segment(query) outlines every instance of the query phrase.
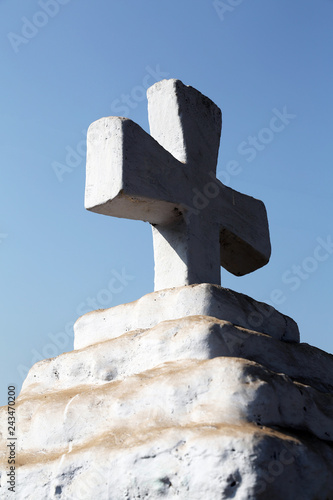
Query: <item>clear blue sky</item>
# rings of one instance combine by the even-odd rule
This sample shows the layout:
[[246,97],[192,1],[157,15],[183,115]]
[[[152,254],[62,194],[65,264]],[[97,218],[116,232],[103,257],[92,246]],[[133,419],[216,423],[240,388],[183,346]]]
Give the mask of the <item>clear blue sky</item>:
[[[299,326],[302,340],[330,352],[333,348],[332,272],[333,268],[332,185],[333,0],[228,0],[217,2],[202,0],[94,0],[0,0],[1,101],[0,252],[1,404],[5,404],[7,384],[15,383],[20,387],[26,372],[35,361],[74,349],[71,325],[82,312],[132,301],[153,290],[153,259],[151,230],[148,224],[92,214],[84,210],[85,158],[85,133],[90,123],[105,115],[127,115],[148,131],[147,110],[144,87],[162,78],[178,78],[209,96],[222,108],[223,126],[218,169],[220,179],[236,189],[263,200],[268,210],[273,251],[270,264],[248,277],[236,278],[222,270],[222,285],[266,302],[273,298],[277,309],[295,319]],[[116,293],[105,292],[110,281],[118,273],[127,275]],[[228,175],[227,170],[230,161],[238,162],[237,175]]]

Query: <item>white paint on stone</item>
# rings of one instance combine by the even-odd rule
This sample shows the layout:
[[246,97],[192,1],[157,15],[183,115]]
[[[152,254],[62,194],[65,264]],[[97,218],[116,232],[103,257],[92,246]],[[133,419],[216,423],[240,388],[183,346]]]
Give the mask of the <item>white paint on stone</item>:
[[193,88],[185,86],[178,80],[162,80],[148,90],[149,117],[151,136],[129,119],[114,117],[103,118],[93,123],[89,128],[87,140],[87,171],[85,205],[87,209],[101,214],[147,221],[153,225],[155,264],[155,290],[198,283],[220,283],[220,265],[236,275],[247,274],[266,264],[270,256],[269,232],[266,211],[263,203],[249,196],[241,194],[222,184],[215,176],[221,129],[221,111],[212,101]]
[[166,362],[194,359],[199,360],[212,359],[216,357],[233,357],[246,359],[256,362],[277,373],[284,373],[294,380],[315,388],[322,392],[333,393],[333,356],[306,344],[289,343],[280,341],[263,334],[237,327],[228,322],[205,316],[191,316],[177,320],[165,321],[148,330],[136,330],[111,340],[102,342],[49,359],[38,362],[32,367],[22,387],[21,396],[28,400],[31,396],[45,394],[49,391],[57,391],[76,388],[82,385],[100,385],[111,381],[122,380],[128,376],[141,373]]
[[297,325],[291,318],[280,313],[273,308],[263,303],[258,302],[245,295],[212,284],[201,284],[164,290],[148,294],[136,301],[130,303],[88,313],[79,318],[74,326],[74,348],[79,349],[95,343],[111,339],[133,330],[150,328],[165,320],[176,319],[188,316],[198,315],[209,316],[228,321],[236,325],[270,335],[275,338],[287,341],[299,342],[299,333]]
[[[249,424],[239,426],[225,425],[195,425],[138,432],[110,434],[104,433],[84,447],[72,450],[62,456],[45,454],[38,462],[33,454],[22,455],[15,500],[43,500],[47,499],[84,500],[100,499],[107,500],[132,500],[145,497],[149,500],[165,499],[200,500],[204,499],[215,500],[320,500],[333,498],[332,447],[323,442],[304,435],[296,435]],[[13,494],[4,489],[5,483],[4,464],[1,464],[1,499],[12,500]]]
[[[63,453],[71,442],[82,447],[103,433],[116,434],[119,429],[131,433],[139,423],[145,429],[204,424],[226,424],[239,425],[250,423],[293,431],[302,431],[329,442],[333,442],[333,396],[293,381],[285,375],[273,372],[256,363],[244,359],[220,357],[208,360],[182,360],[163,364],[139,374],[128,377],[121,381],[112,381],[99,386],[80,386],[64,391],[51,392],[35,396],[22,397],[16,406],[17,419],[20,425],[20,437],[17,450],[18,455],[28,453]],[[1,433],[5,436],[7,424],[1,417]]]
[[[104,498],[108,500],[136,499],[140,496],[153,500],[162,498],[261,500],[270,499],[310,500],[329,498],[332,493],[332,447],[333,425],[332,356],[302,344],[284,342],[261,333],[250,331],[212,317],[197,316],[165,321],[148,330],[138,330],[38,363],[30,372],[17,403],[16,412],[20,435],[17,445],[17,498],[26,500]],[[3,443],[7,437],[6,407],[0,410],[0,436]],[[2,487],[6,476],[6,452],[0,456],[0,473]],[[221,287],[212,287],[218,294]],[[4,489],[4,499],[10,498]]]
[[[104,433],[83,447],[69,451],[61,456],[54,454],[36,457],[33,453],[22,455],[15,499],[20,500],[42,500],[51,498],[69,500],[90,500],[97,497],[106,500],[132,500],[140,497],[155,500],[159,498],[190,500],[200,500],[204,498],[211,500],[282,500],[319,500],[333,498],[333,479],[332,470],[333,454],[331,446],[303,434],[297,435],[248,424],[240,426],[209,424],[148,430],[144,433],[126,432],[121,429],[115,434]],[[1,499],[11,500],[14,496],[5,489],[5,463],[0,464]]]

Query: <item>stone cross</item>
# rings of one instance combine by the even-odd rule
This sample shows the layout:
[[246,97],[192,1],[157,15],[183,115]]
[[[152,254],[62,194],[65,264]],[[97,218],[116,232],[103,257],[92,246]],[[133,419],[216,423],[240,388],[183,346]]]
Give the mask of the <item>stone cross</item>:
[[118,117],[109,117],[98,120],[89,127],[87,141],[87,165],[85,207],[93,212],[118,217],[147,221],[152,225],[155,265],[155,290],[199,283],[220,284],[220,266],[237,275],[244,275],[266,265],[270,256],[270,243],[266,210],[262,202],[223,185],[215,176],[222,124],[220,109],[209,99],[193,88],[185,85],[180,81],[172,79],[160,81],[147,90],[150,136],[141,127],[129,119]]

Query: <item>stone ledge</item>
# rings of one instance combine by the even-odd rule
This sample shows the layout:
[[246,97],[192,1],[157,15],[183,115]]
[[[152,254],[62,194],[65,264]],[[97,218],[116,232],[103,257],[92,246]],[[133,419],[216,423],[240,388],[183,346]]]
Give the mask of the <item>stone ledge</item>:
[[292,342],[299,342],[299,333],[297,325],[291,318],[280,313],[272,307],[257,301],[245,295],[212,284],[200,284],[168,289],[151,293],[134,302],[88,313],[78,319],[74,326],[74,348],[79,349],[103,341],[118,337],[127,332],[134,330],[151,328],[163,321],[197,315],[210,316],[222,320],[228,321],[235,325],[269,335],[276,339]]
[[[229,425],[201,425],[161,429],[147,432],[144,436],[123,435],[102,434],[85,448],[67,450],[59,457],[44,455],[37,464],[35,455],[25,456],[26,465],[18,467],[19,480],[17,484],[16,500],[42,500],[55,497],[55,491],[61,492],[60,498],[88,500],[95,498],[118,500],[141,498],[152,500],[162,497],[166,500],[200,500],[204,499],[215,500],[227,499],[242,500],[308,500],[333,498],[333,476],[332,472],[333,454],[332,447],[318,440],[301,435],[285,433],[248,424],[240,426]],[[12,500],[12,494],[4,489],[6,466],[1,464],[0,471],[3,500]]]
[[[208,360],[184,360],[166,363],[146,372],[100,386],[79,386],[74,389],[43,394],[18,401],[16,408],[17,418],[20,423],[20,437],[17,453],[32,451],[56,452],[72,442],[80,445],[104,432],[117,433],[125,427],[130,435],[135,427],[144,433],[148,429],[178,425],[199,424],[213,425],[222,423],[242,425],[246,423],[304,431],[326,441],[333,442],[333,426],[332,422],[333,396],[317,391],[310,387],[294,382],[284,374],[277,374],[253,362],[237,358],[220,358]],[[0,432],[6,435],[6,420],[1,418]],[[0,414],[4,415],[7,408],[3,408]]]
[[50,391],[61,391],[81,385],[101,385],[113,380],[119,380],[155,367],[165,362],[192,359],[203,360],[218,357],[237,357],[254,361],[278,373],[284,373],[295,380],[324,392],[333,393],[333,356],[307,344],[282,342],[264,334],[237,327],[228,322],[205,316],[189,316],[181,319],[164,321],[150,329],[133,331],[116,338],[99,343],[49,359],[40,361],[32,367],[23,385],[20,397],[28,398],[36,394],[45,394]]

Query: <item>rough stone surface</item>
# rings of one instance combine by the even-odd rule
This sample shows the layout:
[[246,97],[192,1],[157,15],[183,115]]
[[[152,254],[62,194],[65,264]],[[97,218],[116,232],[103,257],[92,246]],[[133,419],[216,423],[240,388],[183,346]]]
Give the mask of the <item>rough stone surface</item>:
[[126,332],[134,330],[151,328],[162,321],[196,315],[209,316],[228,321],[236,325],[263,333],[282,340],[294,342],[299,342],[299,333],[297,325],[291,318],[280,313],[266,304],[255,301],[249,297],[215,285],[201,284],[164,290],[148,294],[134,302],[88,313],[79,318],[74,326],[75,337],[74,344],[76,350],[94,343],[117,337]]
[[[130,431],[140,422],[145,422],[145,428],[181,426],[191,424],[208,424],[223,423],[239,425],[251,423],[297,431],[304,431],[330,443],[333,439],[333,395],[320,392],[310,387],[292,381],[285,375],[272,372],[253,362],[241,359],[220,357],[209,360],[183,360],[179,362],[170,362],[121,381],[110,382],[100,386],[79,386],[74,389],[28,397],[22,397],[16,408],[20,421],[20,440],[18,446],[19,453],[29,452],[59,453],[65,449],[71,440],[81,446],[105,432],[114,433],[121,427]],[[0,432],[5,435],[6,427],[5,423]]]
[[[321,441],[308,436],[286,433],[248,424],[243,426],[225,425],[196,425],[154,430],[148,430],[143,434],[136,431],[126,435],[120,428],[117,434],[104,433],[84,446],[77,448],[72,442],[61,455],[45,454],[41,458],[31,454],[20,456],[20,486],[15,498],[19,500],[90,500],[94,499],[113,500],[165,499],[200,500],[204,499],[215,500],[329,500],[333,499],[332,447]],[[13,495],[4,490],[1,499],[12,500]],[[1,470],[1,484],[5,480]]]
[[199,360],[211,359],[222,356],[246,359],[256,362],[277,373],[282,372],[294,380],[324,392],[333,393],[333,356],[307,344],[282,342],[267,335],[237,327],[228,322],[205,316],[190,316],[177,320],[171,320],[163,322],[150,329],[132,331],[110,340],[98,343],[82,349],[63,354],[57,357],[40,361],[32,367],[22,387],[21,396],[28,398],[34,395],[44,394],[48,391],[57,391],[75,388],[81,385],[98,385],[117,380],[122,380],[129,376],[143,372],[166,362],[194,359]]
[[[41,500],[45,498],[64,499],[81,499],[104,498],[108,500],[149,498],[216,499],[290,499],[333,500],[333,425],[332,356],[310,346],[282,341],[262,333],[242,328],[210,316],[196,315],[162,322],[151,328],[126,332],[114,338],[36,364],[29,373],[16,407],[20,438],[17,443],[18,466],[16,499]],[[5,441],[7,433],[5,408],[0,410],[1,440]],[[2,451],[0,458],[1,485],[5,488],[6,453]],[[10,499],[5,489],[3,498]],[[122,314],[129,316],[125,306]]]
[[221,111],[212,101],[193,88],[185,86],[178,80],[164,80],[151,87],[147,93],[151,136],[129,119],[114,117],[103,118],[93,123],[89,128],[87,140],[87,168],[85,205],[87,209],[101,214],[147,221],[153,225],[155,264],[155,290],[203,282],[220,284],[220,264],[235,275],[243,275],[258,269],[267,263],[271,252],[266,211],[263,203],[223,185],[215,176],[221,129]]

